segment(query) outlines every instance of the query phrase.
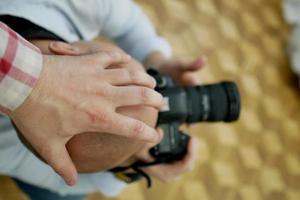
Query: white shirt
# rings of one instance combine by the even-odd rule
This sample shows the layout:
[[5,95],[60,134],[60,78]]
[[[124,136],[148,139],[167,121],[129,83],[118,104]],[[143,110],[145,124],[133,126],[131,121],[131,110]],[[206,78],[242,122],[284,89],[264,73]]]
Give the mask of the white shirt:
[[7,14],[24,18],[56,34],[66,41],[71,42],[82,40],[91,40],[100,35],[102,35],[113,40],[123,49],[138,60],[142,62],[146,55],[156,50],[161,52],[167,57],[171,57],[171,49],[169,43],[163,38],[157,35],[154,28],[148,18],[143,12],[133,1],[129,0],[50,0],[0,0],[0,14]]
[[[69,42],[81,40],[91,40],[100,35],[102,35],[113,40],[128,53],[137,59],[141,61],[150,53],[154,51],[159,51],[169,58],[171,54],[171,48],[167,41],[157,35],[151,23],[136,4],[130,0],[57,0],[2,0],[0,3],[0,15],[7,14],[24,18],[54,33],[63,39]],[[19,140],[8,118],[0,115],[0,173],[18,178],[26,182],[58,193],[63,195],[72,194],[82,194],[97,191],[109,196],[117,195],[127,184],[118,180],[109,172],[103,172],[88,174],[80,174],[80,178],[78,184],[74,187],[68,187],[60,177],[47,165],[34,156],[31,152],[27,150]]]

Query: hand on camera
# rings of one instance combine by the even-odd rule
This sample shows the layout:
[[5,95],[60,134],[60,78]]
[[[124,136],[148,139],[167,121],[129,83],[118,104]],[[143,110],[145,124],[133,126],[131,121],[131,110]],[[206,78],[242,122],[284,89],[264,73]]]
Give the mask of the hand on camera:
[[158,52],[154,52],[147,57],[144,62],[145,66],[149,68],[153,68],[157,69],[160,73],[170,76],[173,80],[175,80],[177,84],[185,86],[192,85],[196,85],[200,83],[197,73],[205,66],[207,62],[207,58],[204,56],[200,56],[193,61],[191,62],[185,62],[179,59],[165,59],[163,55],[162,54]]
[[124,53],[120,51],[114,51],[103,49],[97,52],[87,55],[82,55],[73,47],[65,43],[56,42],[49,46],[53,52],[55,49],[57,54],[64,54],[64,56],[56,55],[44,55],[44,66],[39,79],[31,94],[19,108],[12,112],[10,116],[16,125],[38,154],[60,175],[64,178],[69,185],[74,185],[77,180],[77,171],[68,153],[65,145],[72,137],[80,133],[87,132],[108,133],[146,141],[158,141],[160,138],[156,130],[141,121],[118,113],[117,110],[121,107],[137,105],[146,105],[157,109],[163,105],[163,100],[161,95],[153,90],[155,86],[155,81],[145,71],[141,70],[130,69],[122,66],[130,63],[131,59]]
[[[161,181],[167,183],[178,179],[185,173],[192,171],[195,167],[199,158],[199,142],[197,138],[192,136],[191,137],[189,141],[187,149],[187,153],[185,156],[182,160],[171,163],[166,163],[142,168],[142,170],[152,177],[156,178]],[[149,154],[149,147],[148,147],[136,154],[137,158],[146,162],[150,162],[153,161],[153,157]]]

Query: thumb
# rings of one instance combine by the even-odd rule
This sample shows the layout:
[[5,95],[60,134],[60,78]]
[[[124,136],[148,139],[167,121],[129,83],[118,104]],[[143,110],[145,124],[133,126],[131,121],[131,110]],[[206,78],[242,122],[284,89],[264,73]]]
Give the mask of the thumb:
[[46,161],[56,172],[58,174],[62,177],[69,186],[71,186],[75,185],[77,181],[78,175],[77,171],[70,157],[64,144],[58,143],[60,144],[52,144],[51,143],[50,148],[46,148],[47,150],[48,151],[44,151],[42,156]]
[[202,69],[207,63],[207,57],[205,56],[201,56],[198,58],[188,65],[187,64],[187,68],[185,69],[192,71],[196,71]]

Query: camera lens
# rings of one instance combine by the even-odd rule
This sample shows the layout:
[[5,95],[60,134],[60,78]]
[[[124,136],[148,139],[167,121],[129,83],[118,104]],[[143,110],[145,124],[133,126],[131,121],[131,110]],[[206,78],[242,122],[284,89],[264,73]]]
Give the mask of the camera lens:
[[205,85],[193,87],[189,87],[185,88],[187,95],[187,104],[188,110],[186,122],[190,123],[204,121],[212,122],[219,121],[223,121],[228,122],[233,121],[238,119],[240,112],[240,97],[237,85],[232,82],[222,82],[217,84]]

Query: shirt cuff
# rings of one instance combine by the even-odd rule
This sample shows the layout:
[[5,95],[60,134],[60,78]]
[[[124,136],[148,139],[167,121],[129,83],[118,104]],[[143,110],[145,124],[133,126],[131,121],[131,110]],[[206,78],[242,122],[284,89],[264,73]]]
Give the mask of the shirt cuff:
[[19,35],[7,26],[0,22],[0,66],[0,112],[7,114],[14,110],[21,105],[30,94],[32,89],[36,83],[40,74],[42,67],[43,58],[41,53],[39,49],[24,39]]

